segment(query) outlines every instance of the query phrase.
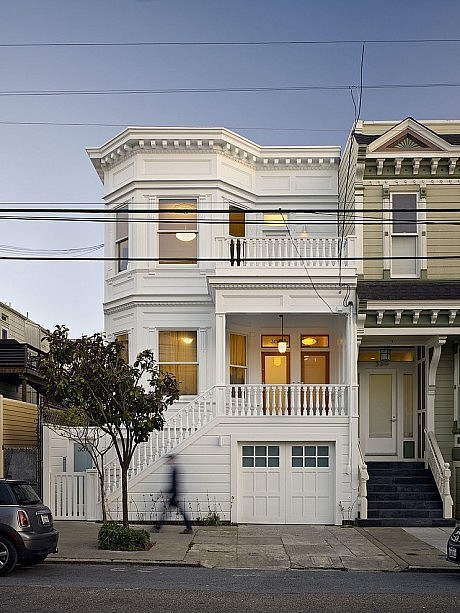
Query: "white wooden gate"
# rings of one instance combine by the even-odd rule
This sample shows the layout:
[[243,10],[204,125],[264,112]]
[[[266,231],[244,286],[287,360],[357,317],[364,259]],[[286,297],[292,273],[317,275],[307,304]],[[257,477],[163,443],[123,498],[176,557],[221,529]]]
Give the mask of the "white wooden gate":
[[87,475],[83,472],[79,472],[71,473],[67,472],[65,473],[58,473],[51,476],[50,506],[55,520],[85,520],[87,511]]

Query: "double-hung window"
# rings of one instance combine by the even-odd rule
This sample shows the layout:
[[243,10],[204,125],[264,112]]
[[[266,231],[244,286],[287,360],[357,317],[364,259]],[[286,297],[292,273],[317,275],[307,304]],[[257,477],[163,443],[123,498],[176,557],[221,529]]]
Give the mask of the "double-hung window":
[[181,395],[192,395],[197,394],[198,380],[197,331],[187,330],[173,331],[167,330],[159,332],[159,366],[162,371],[174,374],[179,384],[179,391]]
[[128,234],[128,205],[125,205],[116,210],[116,230],[115,234],[116,238],[115,245],[117,261],[117,268],[118,272],[127,270],[128,264],[128,258],[129,252],[128,245],[129,241]]
[[392,193],[391,198],[391,277],[412,278],[418,277],[419,273],[418,250],[419,252],[418,240],[417,194],[413,193]]
[[197,224],[197,203],[196,199],[159,199],[159,226],[158,230],[159,244],[159,264],[196,264],[197,260],[198,227]]

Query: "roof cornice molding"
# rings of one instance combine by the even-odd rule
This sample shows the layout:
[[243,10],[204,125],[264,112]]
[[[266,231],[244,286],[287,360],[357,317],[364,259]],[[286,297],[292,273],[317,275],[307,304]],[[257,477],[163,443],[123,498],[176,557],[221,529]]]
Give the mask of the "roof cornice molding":
[[140,153],[160,155],[164,154],[217,153],[237,160],[242,163],[262,168],[281,169],[296,167],[322,169],[328,169],[332,166],[338,166],[340,155],[340,146],[316,146],[268,147],[260,146],[224,128],[128,128],[99,148],[88,148],[87,152],[101,179],[103,179],[104,171],[133,155]]

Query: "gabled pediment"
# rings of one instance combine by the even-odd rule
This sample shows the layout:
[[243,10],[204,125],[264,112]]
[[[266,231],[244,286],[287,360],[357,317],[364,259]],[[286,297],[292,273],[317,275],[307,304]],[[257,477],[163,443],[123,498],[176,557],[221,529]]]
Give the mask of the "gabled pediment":
[[454,147],[439,135],[424,126],[412,118],[408,118],[391,128],[386,132],[370,143],[368,149],[369,153],[385,153],[389,152],[396,153],[407,151],[412,154],[415,152],[425,153],[432,152],[451,152]]

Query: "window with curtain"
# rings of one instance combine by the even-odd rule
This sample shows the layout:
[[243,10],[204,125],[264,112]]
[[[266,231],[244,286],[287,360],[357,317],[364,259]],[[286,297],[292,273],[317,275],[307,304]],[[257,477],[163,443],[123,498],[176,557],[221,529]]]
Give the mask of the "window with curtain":
[[230,334],[230,384],[237,385],[242,385],[246,383],[247,360],[246,355],[246,336],[235,334]]
[[179,391],[181,395],[197,395],[198,381],[197,340],[197,332],[188,330],[186,331],[159,331],[159,366],[162,371],[174,374],[179,384]]
[[116,230],[115,234],[116,238],[116,254],[118,266],[117,267],[119,272],[126,270],[128,265],[128,258],[129,252],[128,248],[129,244],[128,231],[128,205],[125,205],[116,210]]
[[183,199],[179,200],[169,199],[159,199],[159,224],[158,228],[159,250],[159,264],[196,264],[197,260],[198,226],[197,225],[197,201],[194,199]]
[[127,332],[122,334],[118,334],[116,337],[116,341],[121,345],[119,353],[119,355],[127,364],[129,361],[129,341]]

